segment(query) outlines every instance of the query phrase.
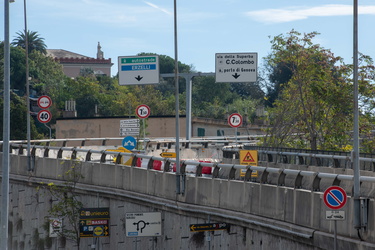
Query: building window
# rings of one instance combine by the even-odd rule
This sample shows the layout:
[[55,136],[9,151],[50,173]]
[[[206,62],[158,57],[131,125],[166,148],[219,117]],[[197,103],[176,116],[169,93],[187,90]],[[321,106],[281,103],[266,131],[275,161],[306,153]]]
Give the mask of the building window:
[[217,136],[224,136],[224,130],[217,130]]
[[200,137],[205,136],[205,129],[203,128],[198,128],[198,136],[202,136]]

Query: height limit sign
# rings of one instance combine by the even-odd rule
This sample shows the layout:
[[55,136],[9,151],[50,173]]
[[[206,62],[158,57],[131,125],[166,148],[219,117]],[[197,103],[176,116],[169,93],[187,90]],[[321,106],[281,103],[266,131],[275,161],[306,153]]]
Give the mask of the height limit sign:
[[241,115],[237,113],[234,113],[230,115],[228,119],[228,122],[231,127],[236,128],[242,125],[242,121],[243,119]]
[[147,118],[150,114],[150,110],[149,106],[142,104],[143,105],[139,105],[136,109],[136,114],[139,118],[143,119]]

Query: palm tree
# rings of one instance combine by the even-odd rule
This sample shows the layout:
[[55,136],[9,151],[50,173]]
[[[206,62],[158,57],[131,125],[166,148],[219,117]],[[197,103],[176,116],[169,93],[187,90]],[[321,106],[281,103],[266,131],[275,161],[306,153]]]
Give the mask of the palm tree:
[[[29,31],[28,29],[27,33],[28,49],[29,54],[32,50],[36,50],[39,51],[44,54],[47,54],[46,50],[47,46],[44,42],[44,38],[42,38],[34,31]],[[24,48],[26,47],[25,45],[26,41],[25,32],[19,32],[16,33],[18,36],[13,40],[12,45],[17,46]]]

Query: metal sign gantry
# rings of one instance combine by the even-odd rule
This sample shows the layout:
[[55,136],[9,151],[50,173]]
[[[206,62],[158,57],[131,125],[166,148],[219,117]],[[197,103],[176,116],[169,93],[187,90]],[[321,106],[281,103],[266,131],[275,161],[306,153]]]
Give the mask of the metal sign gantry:
[[[184,78],[186,82],[186,140],[190,140],[192,136],[192,131],[191,127],[192,121],[192,107],[191,109],[192,101],[192,82],[194,77],[199,76],[211,76],[215,77],[215,73],[203,73],[199,72],[197,73],[179,73],[178,76]],[[166,73],[164,74],[160,74],[161,77],[166,78],[171,77],[175,77],[175,73]]]

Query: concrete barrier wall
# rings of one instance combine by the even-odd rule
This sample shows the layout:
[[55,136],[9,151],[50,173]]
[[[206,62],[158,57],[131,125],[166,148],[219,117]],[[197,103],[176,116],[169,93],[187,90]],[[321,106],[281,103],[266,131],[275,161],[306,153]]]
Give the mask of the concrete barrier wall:
[[[74,165],[81,170],[83,178],[80,183],[88,185],[100,193],[107,189],[130,192],[140,197],[146,197],[150,198],[150,204],[130,201],[124,202],[120,196],[117,200],[113,198],[106,198],[104,204],[112,207],[123,207],[123,212],[131,210],[135,211],[151,209],[163,202],[170,204],[165,209],[164,215],[179,221],[185,220],[184,225],[207,222],[207,214],[212,214],[212,219],[224,221],[233,225],[234,230],[245,230],[241,237],[250,237],[254,242],[254,235],[261,235],[263,244],[273,244],[265,241],[265,235],[270,234],[280,241],[280,236],[288,244],[292,246],[289,237],[301,248],[301,244],[318,247],[326,246],[333,235],[333,221],[325,220],[325,213],[328,209],[324,204],[322,198],[322,192],[315,192],[308,190],[244,181],[186,176],[186,189],[184,195],[175,195],[176,175],[170,173],[120,165],[86,162],[40,158],[35,159],[35,171],[31,174],[27,171],[26,156],[11,156],[11,174],[28,177],[30,180],[42,178],[52,180],[61,180],[65,173]],[[341,245],[355,247],[349,249],[370,249],[374,246],[375,240],[374,224],[373,220],[375,207],[374,200],[370,198],[368,215],[370,222],[366,230],[359,231],[365,241],[359,242],[357,231],[353,227],[352,209],[353,205],[352,197],[348,197],[347,205],[342,209],[346,215],[346,220],[337,222]],[[12,198],[20,202],[25,202],[25,205],[11,205],[17,207],[26,207],[32,204],[33,191],[24,196],[20,197],[25,188],[20,185]],[[84,197],[87,206],[95,206],[95,197],[87,193]],[[120,246],[122,241],[130,242],[122,236],[120,241],[112,242],[112,237],[118,237],[111,234],[111,239],[102,241]],[[185,233],[191,236],[187,229],[177,232],[171,226],[171,230],[168,234],[178,234],[178,239]],[[50,205],[44,200],[36,204],[46,213]],[[311,234],[311,238],[307,240],[303,237],[293,237],[301,232],[307,235]],[[233,237],[226,236],[224,241],[229,245],[233,244]],[[251,244],[247,238],[243,245],[246,250]],[[22,211],[23,216],[29,216],[30,212]],[[163,240],[164,247],[168,245],[168,240]],[[159,203],[151,203],[154,198]],[[277,226],[279,232],[271,227]],[[42,220],[40,216],[33,220]],[[34,227],[40,222],[33,222]],[[119,213],[117,220],[122,218]],[[122,228],[117,223],[116,227]],[[288,235],[289,229],[292,236]],[[181,211],[182,206],[185,210]]]

